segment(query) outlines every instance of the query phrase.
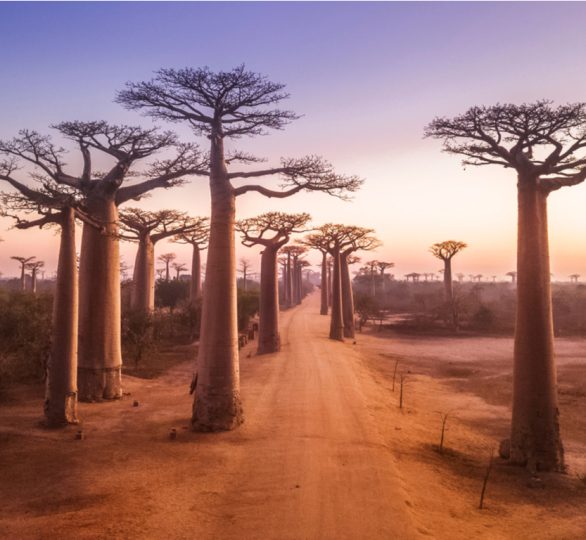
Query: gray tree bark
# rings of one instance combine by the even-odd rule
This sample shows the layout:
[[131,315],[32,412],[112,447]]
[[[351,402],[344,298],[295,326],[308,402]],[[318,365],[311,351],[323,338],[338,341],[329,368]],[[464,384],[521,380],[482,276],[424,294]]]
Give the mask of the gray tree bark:
[[64,210],[61,225],[60,245],[53,310],[53,323],[51,353],[48,368],[44,410],[47,426],[54,427],[78,423],[77,408],[77,355],[78,315],[78,291],[74,209],[69,208]]
[[118,232],[118,212],[113,196],[105,195],[98,195],[87,199],[87,205],[90,215],[105,226],[106,234],[90,225],[84,223],[81,247],[79,284],[80,289],[79,336],[79,366],[78,373],[79,399],[83,401],[97,401],[120,398],[122,394],[121,383],[121,368],[122,364],[121,343],[120,266]]
[[234,232],[235,220],[235,195],[229,179],[224,157],[223,139],[216,133],[211,134],[211,167],[210,186],[212,202],[209,244],[207,258],[205,289],[203,296],[202,321],[197,367],[198,381],[193,409],[192,424],[194,431],[219,431],[233,429],[244,421],[240,396],[237,315],[236,264]]
[[550,278],[547,214],[547,194],[539,189],[536,178],[519,177],[518,192],[517,310],[514,355],[513,405],[510,458],[513,463],[524,464],[536,470],[564,470],[563,448],[560,435],[555,360]]

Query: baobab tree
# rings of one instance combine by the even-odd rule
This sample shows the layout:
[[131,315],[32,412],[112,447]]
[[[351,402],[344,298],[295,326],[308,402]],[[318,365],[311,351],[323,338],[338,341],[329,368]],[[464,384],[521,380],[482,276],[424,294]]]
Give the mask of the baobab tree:
[[453,119],[437,118],[426,129],[427,136],[443,139],[446,152],[464,156],[467,165],[498,165],[515,170],[517,178],[518,216],[517,271],[517,308],[514,358],[513,409],[509,458],[513,462],[544,470],[564,470],[563,447],[559,429],[559,415],[554,351],[547,215],[547,199],[552,192],[564,187],[580,184],[586,179],[586,102],[556,106],[547,101],[520,105],[505,104],[489,107],[475,107]]
[[461,273],[457,273],[456,276],[458,280],[459,283],[462,283],[464,279],[465,275],[464,274],[460,272]]
[[320,288],[320,315],[328,315],[328,311],[330,303],[330,282],[329,275],[330,273],[328,261],[328,239],[324,236],[320,234],[309,234],[302,240],[302,244],[309,248],[318,250],[321,254],[322,258],[321,265]]
[[177,282],[180,278],[180,274],[187,269],[187,265],[184,263],[177,263],[175,262],[171,264],[173,268],[176,272],[176,278]]
[[380,275],[382,291],[384,293],[386,292],[385,279],[385,270],[388,268],[392,268],[396,265],[394,263],[390,262],[381,261],[377,261],[377,265],[380,272]]
[[354,317],[353,301],[350,276],[347,259],[354,252],[360,249],[373,249],[378,245],[378,241],[371,236],[372,230],[359,227],[328,223],[318,228],[317,233],[313,233],[307,236],[304,242],[308,245],[318,245],[327,246],[327,250],[333,260],[332,289],[332,304],[330,324],[330,338],[341,341],[346,337],[353,337]]
[[189,293],[189,301],[192,306],[198,302],[202,295],[201,260],[201,251],[206,249],[209,237],[209,218],[205,217],[198,217],[192,219],[193,228],[187,234],[185,232],[174,237],[172,241],[176,243],[192,245],[191,277]]
[[[208,162],[195,145],[180,144],[172,133],[136,127],[111,125],[103,121],[89,122],[62,122],[52,127],[79,149],[81,165],[78,173],[66,172],[65,150],[55,145],[50,138],[33,131],[22,130],[12,141],[0,141],[0,152],[32,164],[37,172],[59,184],[75,190],[82,196],[85,212],[95,221],[102,223],[106,228],[106,235],[84,222],[82,235],[79,277],[80,285],[79,346],[79,398],[85,401],[97,401],[120,398],[122,394],[121,387],[120,280],[118,222],[118,206],[130,200],[136,200],[155,188],[167,188],[180,184],[186,175],[207,173]],[[143,173],[131,169],[164,149],[171,157],[152,161]],[[93,169],[96,155],[110,163],[105,173]],[[137,174],[146,179],[137,182]]]
[[350,265],[360,261],[358,257],[351,255],[357,251],[369,251],[375,249],[380,246],[380,242],[371,234],[374,230],[357,227],[348,227],[346,230],[346,238],[343,244],[345,245],[340,252],[340,264],[342,295],[342,307],[344,328],[343,333],[346,338],[355,338],[354,309],[354,301],[352,285],[349,269]]
[[[62,189],[45,180],[42,187],[38,189],[31,188],[14,177],[18,166],[14,161],[0,162],[0,178],[17,190],[17,194],[4,194],[2,199],[3,205],[3,215],[8,215],[16,220],[16,227],[20,229],[28,229],[33,227],[58,226],[60,231],[60,242],[53,307],[51,351],[47,372],[44,412],[47,425],[53,427],[78,423],[77,411],[78,391],[77,387],[78,301],[77,258],[75,248],[75,221],[77,217],[99,226],[79,209],[79,202],[71,191]],[[42,216],[37,219],[30,219],[22,215],[36,214]]]
[[279,299],[277,269],[277,256],[280,249],[288,242],[293,234],[303,232],[310,218],[309,213],[289,214],[278,212],[268,212],[257,217],[240,220],[236,225],[236,229],[242,234],[242,243],[248,247],[259,245],[263,247],[261,258],[260,299],[258,354],[272,353],[280,351],[279,318]]
[[467,247],[466,243],[460,241],[450,240],[434,244],[429,248],[433,256],[443,261],[444,265],[443,272],[446,303],[448,305],[451,315],[453,328],[458,329],[458,316],[453,293],[452,266],[452,260],[454,256],[462,250]]
[[37,275],[39,271],[44,265],[44,261],[40,261],[36,260],[37,261],[32,261],[26,264],[26,268],[31,271],[31,292],[36,295],[37,289]]
[[[20,285],[21,291],[26,291],[26,272],[27,264],[31,263],[36,258],[35,256],[29,257],[15,256],[11,256],[11,259],[18,261],[20,264],[21,277],[20,278]],[[9,168],[11,173],[13,165],[8,164],[4,164],[4,167]]]
[[238,271],[243,275],[242,282],[242,288],[245,293],[247,290],[247,277],[251,268],[251,265],[249,260],[243,257],[239,261],[239,267]]
[[165,264],[165,280],[167,283],[170,279],[170,265],[178,256],[174,253],[170,252],[159,255],[157,259]]
[[[265,77],[241,66],[226,72],[213,72],[207,68],[161,69],[151,81],[128,84],[126,89],[118,94],[118,101],[130,109],[142,111],[155,118],[188,124],[196,133],[206,135],[210,143],[210,168],[211,218],[206,280],[198,361],[198,384],[192,420],[194,430],[212,431],[231,429],[243,422],[239,385],[236,308],[236,264],[234,238],[236,198],[247,193],[255,192],[267,197],[288,197],[302,191],[320,191],[337,196],[357,190],[362,181],[356,177],[336,174],[330,164],[315,156],[298,159],[283,159],[280,166],[266,169],[238,171],[230,171],[228,167],[238,162],[253,163],[259,160],[244,153],[225,154],[224,144],[226,140],[247,136],[257,136],[271,129],[280,129],[297,117],[293,112],[277,109],[277,104],[288,97],[282,84],[271,82]],[[262,184],[232,185],[235,180],[251,178],[268,178],[281,175],[281,189],[271,189]]]
[[576,283],[579,281],[580,275],[578,274],[573,274],[569,276],[571,282]]
[[119,211],[121,238],[138,243],[138,247],[134,267],[131,297],[131,309],[144,314],[149,314],[154,310],[155,272],[155,259],[154,252],[156,244],[163,239],[172,237],[178,234],[190,231],[194,225],[190,217],[185,213],[172,210],[147,211],[137,208],[126,208]]
[[516,282],[517,272],[513,271],[510,271],[509,273],[508,271],[506,275],[510,277],[511,279],[512,284],[515,284]]
[[282,248],[281,252],[285,254],[287,258],[287,281],[286,285],[287,297],[289,301],[288,307],[299,304],[300,303],[300,299],[298,275],[298,262],[299,258],[307,249],[301,245],[288,245]]
[[366,263],[366,268],[368,268],[370,274],[371,294],[373,298],[376,296],[376,279],[379,262],[376,260],[372,260],[367,262]]

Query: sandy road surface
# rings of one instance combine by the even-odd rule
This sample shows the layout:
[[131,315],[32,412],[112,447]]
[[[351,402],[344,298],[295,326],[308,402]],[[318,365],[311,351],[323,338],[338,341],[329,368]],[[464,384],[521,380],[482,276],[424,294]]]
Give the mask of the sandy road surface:
[[[318,296],[313,294],[301,306],[283,315],[281,354],[257,357],[249,347],[242,354],[242,389],[246,418],[245,424],[234,432],[219,434],[194,434],[187,429],[191,402],[186,390],[192,373],[189,364],[181,365],[155,381],[127,378],[125,387],[133,397],[114,403],[81,405],[86,440],[74,440],[75,428],[52,432],[36,427],[40,405],[38,395],[0,406],[0,538],[186,538],[409,539],[426,531],[415,524],[410,513],[411,504],[379,426],[381,421],[377,405],[382,391],[351,344],[335,343],[327,339],[328,318],[318,315]],[[178,428],[179,438],[172,442],[167,436],[172,427]],[[132,408],[134,398],[141,406]]]

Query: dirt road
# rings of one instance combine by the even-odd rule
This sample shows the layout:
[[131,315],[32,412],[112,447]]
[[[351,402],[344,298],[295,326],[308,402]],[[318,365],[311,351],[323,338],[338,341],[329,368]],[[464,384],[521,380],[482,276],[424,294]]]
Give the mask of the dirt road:
[[[327,339],[328,318],[318,315],[318,296],[313,294],[301,306],[285,314],[282,321],[282,353],[256,357],[253,346],[242,351],[242,391],[247,422],[237,431],[219,434],[194,434],[187,428],[191,403],[187,390],[191,375],[190,364],[184,364],[155,381],[127,378],[125,388],[133,395],[119,402],[81,405],[85,440],[75,440],[76,427],[61,431],[47,431],[35,426],[40,410],[39,396],[32,395],[1,406],[0,415],[0,538],[172,538],[409,539],[427,533],[411,516],[409,494],[399,475],[387,441],[381,431],[377,403],[384,398],[382,387],[375,382],[351,343],[336,343]],[[178,429],[177,441],[168,439],[170,428]]]

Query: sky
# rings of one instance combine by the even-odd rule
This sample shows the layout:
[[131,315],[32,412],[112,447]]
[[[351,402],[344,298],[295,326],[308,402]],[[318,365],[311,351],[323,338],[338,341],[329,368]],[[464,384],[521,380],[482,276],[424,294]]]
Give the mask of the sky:
[[[202,67],[227,70],[240,64],[285,84],[291,95],[285,106],[303,116],[284,130],[230,144],[276,163],[281,156],[323,155],[339,172],[363,176],[365,184],[349,203],[315,192],[276,201],[252,193],[238,199],[237,214],[240,219],[271,210],[312,213],[313,223],[337,222],[374,228],[383,245],[376,251],[362,256],[393,262],[398,279],[411,272],[435,272],[442,266],[428,251],[430,244],[449,239],[463,240],[470,246],[454,259],[454,272],[502,277],[515,266],[516,236],[516,191],[514,173],[495,167],[463,168],[458,157],[441,152],[441,142],[422,138],[425,125],[437,116],[454,116],[474,105],[527,102],[546,98],[558,103],[586,101],[586,34],[583,29],[585,3],[336,3],[170,3],[0,3],[0,139],[9,139],[24,127],[51,134],[50,125],[65,120],[95,120],[151,126],[153,121],[114,103],[115,94],[128,81],[148,80],[159,67]],[[558,191],[550,197],[550,237],[553,279],[564,280],[572,273],[586,274],[586,184]],[[11,220],[0,219],[0,271],[6,276],[16,276],[19,270],[10,255],[35,256],[45,261],[49,276],[56,268],[58,240],[53,230],[10,231]],[[197,178],[184,187],[156,192],[136,205],[149,209],[176,208],[194,215],[209,215],[208,181]],[[160,243],[157,252],[175,251],[182,262],[190,261],[188,246]],[[184,140],[206,143],[183,126],[157,124],[172,129]],[[258,268],[258,249],[238,248],[238,257],[245,256]],[[126,263],[133,266],[135,246],[124,242],[121,252]]]

